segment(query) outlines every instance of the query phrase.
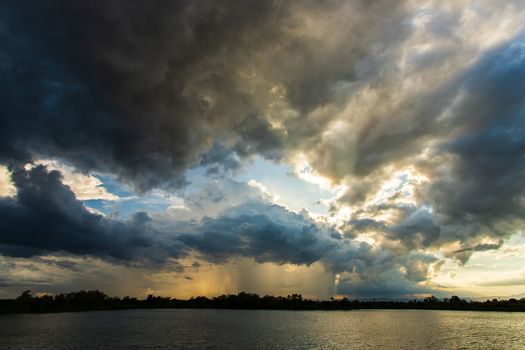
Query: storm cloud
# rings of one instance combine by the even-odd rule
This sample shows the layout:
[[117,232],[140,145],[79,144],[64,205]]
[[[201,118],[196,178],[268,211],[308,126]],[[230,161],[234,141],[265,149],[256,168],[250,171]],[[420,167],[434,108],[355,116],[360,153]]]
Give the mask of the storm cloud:
[[141,261],[160,262],[168,256],[177,257],[177,244],[169,248],[155,241],[156,232],[149,227],[150,219],[146,213],[137,212],[127,221],[112,220],[88,211],[81,202],[76,199],[70,188],[62,184],[59,171],[48,171],[44,166],[40,165],[28,170],[20,168],[13,171],[12,178],[17,191],[16,197],[5,197],[0,199],[0,251],[5,255],[19,257],[28,257],[51,253],[59,253],[95,256],[120,261]]
[[[159,266],[190,256],[216,264],[226,263],[232,259],[244,257],[251,258],[260,263],[307,265],[319,262],[333,274],[349,272],[362,279],[372,278],[374,271],[405,269],[407,274],[399,276],[403,280],[423,280],[426,276],[428,264],[437,261],[430,256],[406,254],[401,255],[341,236],[331,225],[316,222],[305,214],[297,214],[264,199],[263,193],[255,194],[248,198],[244,197],[238,205],[233,205],[211,217],[207,216],[189,220],[174,220],[168,215],[149,216],[145,213],[136,213],[128,220],[106,217],[88,211],[67,186],[62,184],[60,172],[49,171],[41,164],[30,169],[15,169],[12,176],[17,192],[16,197],[8,197],[0,199],[0,252],[5,256],[30,258],[45,255],[96,257],[117,264],[148,267]],[[235,185],[237,192],[247,191],[250,187],[239,183],[230,183],[229,190]]]
[[[242,158],[257,153],[272,159],[282,159],[286,141],[284,130],[275,127],[274,118],[280,118],[278,106],[285,96],[292,108],[304,114],[337,98],[331,87],[355,80],[354,65],[368,50],[365,37],[379,37],[381,19],[375,11],[388,11],[392,16],[399,11],[382,1],[367,5],[363,0],[347,5],[336,2],[324,5],[311,2],[303,3],[230,1],[223,3],[204,1],[161,1],[149,4],[138,1],[125,2],[87,1],[72,2],[60,1],[40,2],[24,1],[2,5],[2,40],[7,43],[2,51],[2,157],[5,161],[28,160],[36,156],[63,158],[80,169],[109,172],[134,185],[139,192],[158,187],[179,187],[185,184],[184,173],[187,168],[198,163],[200,154],[219,154],[212,149],[215,140],[221,140]],[[315,13],[319,14],[320,26],[329,25],[324,19],[337,13],[341,6],[359,22],[338,23],[344,32],[335,38],[328,52],[318,55],[323,48],[323,38],[309,31],[308,19]],[[313,133],[297,126],[301,118],[295,118],[287,133]],[[357,38],[354,29],[360,30],[360,40],[347,41],[344,34]],[[365,22],[369,30],[362,32],[359,24]],[[318,27],[323,32],[332,28]]]
[[[0,175],[0,253],[5,256],[29,258],[51,253],[96,257],[119,264],[159,265],[193,256],[216,265],[238,258],[249,258],[259,263],[310,265],[318,262],[339,278],[339,291],[362,295],[380,290],[424,292],[429,289],[422,285],[446,258],[465,264],[476,251],[496,250],[524,225],[525,89],[525,8],[520,1],[452,1],[415,3],[408,1],[184,1],[19,1],[0,3]],[[290,164],[296,177],[306,173],[338,189],[328,203],[330,212],[323,216],[291,212],[264,191],[231,179],[256,157],[278,164]],[[127,218],[97,213],[77,198],[60,173],[42,165],[45,158],[87,176],[103,176],[130,187],[138,197],[155,192],[183,194],[182,205],[169,207],[163,213],[138,210]],[[194,179],[191,171],[201,171],[210,183],[189,194],[185,192]],[[99,198],[121,199],[103,189]]]

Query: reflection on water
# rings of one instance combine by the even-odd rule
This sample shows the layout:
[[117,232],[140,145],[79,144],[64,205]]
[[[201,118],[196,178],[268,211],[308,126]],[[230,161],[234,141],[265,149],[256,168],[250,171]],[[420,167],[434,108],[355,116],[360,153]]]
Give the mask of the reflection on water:
[[525,349],[525,313],[401,310],[323,311],[269,311],[247,310],[132,310],[30,315],[0,315],[0,343],[2,349],[38,348],[57,349],[178,348],[275,349],[448,349]]

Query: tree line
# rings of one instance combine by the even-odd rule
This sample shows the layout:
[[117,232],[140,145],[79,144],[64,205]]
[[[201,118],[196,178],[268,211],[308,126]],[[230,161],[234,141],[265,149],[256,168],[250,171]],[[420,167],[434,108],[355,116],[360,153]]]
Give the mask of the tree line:
[[316,300],[303,298],[301,294],[291,294],[287,296],[276,296],[266,295],[261,297],[257,294],[243,292],[236,294],[222,295],[210,298],[201,296],[183,299],[150,295],[143,299],[139,299],[132,297],[111,297],[98,290],[82,291],[53,295],[34,295],[27,289],[17,299],[10,299],[0,300],[0,313],[30,313],[63,312],[98,310],[109,310],[151,308],[201,308],[236,309],[313,310],[343,310],[366,309],[418,309],[453,310],[508,311],[525,311],[525,298],[517,299],[494,299],[481,302],[464,300],[456,296],[440,299],[433,295],[422,299],[415,299],[406,301],[362,300],[351,300],[347,298],[324,300]]

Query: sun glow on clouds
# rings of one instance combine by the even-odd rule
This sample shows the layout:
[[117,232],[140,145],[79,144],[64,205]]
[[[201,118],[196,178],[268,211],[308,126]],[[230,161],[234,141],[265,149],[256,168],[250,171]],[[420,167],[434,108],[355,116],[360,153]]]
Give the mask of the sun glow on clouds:
[[[303,291],[304,295],[320,296],[334,295],[335,291],[329,289],[312,289],[315,284],[310,285],[309,279],[294,285],[295,275],[307,274],[314,280],[321,278],[336,281],[332,284],[336,290],[340,283],[341,275],[334,275],[319,266],[315,268],[292,265],[281,266],[269,263],[260,265],[248,259],[232,261],[225,265],[217,265],[204,263],[192,268],[179,268],[179,261],[174,269],[151,274],[147,279],[147,289],[130,281],[120,278],[120,283],[137,295],[153,293],[173,293],[175,287],[178,296],[187,297],[198,294],[211,296],[222,293],[233,293],[237,290],[250,287],[268,291],[268,293],[286,293],[291,287]],[[522,271],[501,276],[506,278],[489,277],[495,281],[493,286],[480,281],[481,276],[490,277],[486,270],[470,272],[472,261],[496,259],[503,259],[503,255],[487,252],[475,253],[468,264],[463,268],[452,261],[435,263],[429,267],[429,271],[434,271],[427,281],[420,282],[421,286],[446,291],[470,290],[475,297],[478,289],[489,290],[496,292],[503,290],[497,283],[509,284],[513,281],[518,284],[511,289],[518,292],[521,285]],[[417,174],[410,168],[395,172],[378,188],[378,192],[357,207],[343,205],[329,215],[313,215],[318,221],[341,225],[355,217],[357,211],[389,202],[408,205],[414,203],[414,188],[428,180],[425,176]],[[42,265],[39,271],[26,269],[24,263],[11,278],[35,284],[42,271],[63,283],[73,283],[68,271],[74,266],[85,264],[85,261],[59,259],[59,264],[54,262],[57,258],[51,257],[42,259]],[[159,209],[163,208],[178,220],[198,216],[198,211],[188,208],[184,198],[174,197],[170,200],[166,200],[167,193],[160,191],[153,191],[149,196],[122,198],[114,197],[108,192],[103,198],[110,198],[114,201],[125,201],[134,198],[141,207],[147,207],[149,203],[162,199],[162,205]],[[101,192],[95,191],[102,182],[94,177],[74,173],[73,169],[56,162],[42,161],[48,168],[61,171],[64,177],[64,183],[76,191],[76,195],[81,193],[89,199],[91,194],[96,198]],[[252,178],[247,183],[248,187],[275,203],[293,201],[295,197],[281,197],[270,192],[266,186]],[[259,171],[258,176],[272,184],[271,177],[260,176],[287,169],[259,159],[255,166]],[[219,213],[229,205],[234,205],[235,201],[223,203],[223,198],[215,202],[213,193],[207,192],[211,199],[210,203],[217,208],[203,207],[200,215],[211,215],[215,212]],[[382,244],[375,234],[361,233],[353,239],[379,248]],[[340,197],[334,189],[330,191],[321,187],[317,178],[313,182],[320,192],[334,196],[330,199],[325,199],[328,204]],[[311,189],[310,181],[299,178],[293,181],[295,189]],[[374,219],[390,222],[394,222],[396,218],[380,212]],[[256,269],[262,279],[254,280],[246,277]],[[105,289],[121,295],[123,289],[114,289],[108,284]],[[113,267],[107,271],[109,277],[113,272],[122,273],[121,268]],[[248,166],[242,173],[253,174],[252,166]],[[401,266],[399,271],[406,276],[408,272],[407,267]],[[457,250],[462,246],[455,245],[448,248],[450,252]],[[126,271],[125,276],[135,276],[139,269],[134,272]],[[427,268],[420,262],[416,262],[416,268],[421,269]],[[45,285],[56,283],[51,280],[40,280]],[[348,190],[347,186],[338,188],[339,192]],[[455,283],[460,275],[461,283]],[[199,191],[198,186],[192,192]],[[275,281],[276,275],[281,277]],[[223,180],[214,182],[220,184]],[[484,243],[491,244],[492,240]],[[107,263],[101,261],[97,264]]]
[[11,179],[11,175],[7,167],[3,166],[0,165],[0,197],[11,197],[15,195],[16,195],[16,188],[13,184]]
[[299,154],[293,162],[294,164],[294,174],[300,179],[307,182],[314,184],[318,186],[322,189],[337,193],[345,189],[338,186],[336,186],[327,178],[320,175],[316,173],[312,167],[308,162],[304,154]]
[[474,253],[466,264],[462,266],[458,261],[449,260],[445,261],[440,270],[431,280],[435,284],[441,288],[465,295],[475,297],[507,297],[512,296],[516,298],[520,298],[525,297],[524,289],[525,285],[525,271],[522,266],[525,266],[525,241],[522,235],[519,233],[506,240],[499,250],[494,250],[478,252]]
[[[47,2],[40,7],[5,5],[8,11],[0,11],[1,39],[6,42],[0,82],[2,113],[7,121],[0,130],[0,280],[14,289],[22,286],[88,288],[91,283],[113,294],[168,294],[184,297],[248,291],[273,294],[299,292],[305,295],[394,296],[457,292],[472,294],[517,292],[523,287],[523,240],[519,234],[524,222],[524,145],[525,7],[521,1],[498,2],[489,0],[401,1],[259,2],[253,4],[205,1],[197,10],[190,2],[161,2],[156,5],[119,6],[113,3],[78,0],[73,6],[70,2]],[[35,228],[42,230],[45,241],[35,236]],[[96,28],[104,22],[104,35]]]
[[89,174],[84,174],[80,172],[73,167],[65,164],[57,160],[46,160],[42,159],[35,162],[35,164],[40,164],[45,166],[49,169],[59,171],[63,177],[63,183],[71,188],[71,189],[75,194],[76,198],[83,201],[90,200],[95,200],[116,201],[120,197],[109,192],[104,188],[101,180],[93,175]]

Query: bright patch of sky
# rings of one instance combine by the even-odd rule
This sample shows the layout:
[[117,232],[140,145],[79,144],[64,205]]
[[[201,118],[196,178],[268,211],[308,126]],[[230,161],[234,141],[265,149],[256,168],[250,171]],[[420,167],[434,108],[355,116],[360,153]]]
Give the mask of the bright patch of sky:
[[[506,240],[500,249],[475,252],[467,263],[463,266],[453,259],[446,259],[439,272],[430,280],[434,284],[446,294],[453,293],[468,296],[522,297],[525,287],[525,238],[522,231]],[[84,175],[70,173],[65,165],[53,164],[52,168],[59,168],[74,191],[80,191],[75,186],[79,185],[85,193],[104,194],[103,198],[85,199],[79,198],[90,209],[103,214],[127,219],[134,213],[142,211],[152,213],[165,211],[169,207],[184,207],[184,199],[202,190],[212,182],[224,181],[224,178],[211,179],[205,168],[201,167],[194,168],[187,172],[189,184],[184,190],[170,192],[163,190],[155,190],[143,195],[137,195],[132,188],[110,176],[95,174]],[[292,166],[282,163],[276,163],[256,156],[253,161],[247,164],[235,174],[231,175],[232,180],[245,183],[265,193],[276,203],[296,212],[306,209],[315,217],[328,214],[328,203],[337,196],[337,189],[329,189],[325,186],[307,181],[304,177],[298,177]],[[394,175],[394,180],[385,187],[391,190],[403,190],[410,181],[406,173]],[[86,184],[91,184],[98,192],[91,191]],[[383,188],[381,194],[387,189]]]
[[[244,166],[238,173],[232,176],[233,181],[243,182],[264,192],[270,196],[274,202],[296,212],[305,209],[315,216],[328,214],[328,202],[336,196],[336,191],[321,187],[317,184],[309,182],[296,176],[292,167],[283,163],[276,163],[257,156],[253,161]],[[211,180],[204,167],[198,167],[190,170],[186,173],[189,182],[188,186],[180,191],[171,193],[163,190],[156,190],[143,195],[138,195],[128,186],[109,176],[98,175],[95,177],[102,182],[101,186],[109,193],[119,197],[119,199],[114,201],[95,199],[84,200],[85,205],[107,215],[115,215],[123,217],[128,217],[138,211],[157,212],[162,211],[171,206],[182,206],[186,197],[201,190],[210,184],[210,181],[222,181],[220,180]]]
[[127,218],[137,212],[158,212],[163,211],[170,206],[175,205],[179,205],[184,201],[176,194],[171,194],[165,191],[159,190],[155,190],[143,195],[139,195],[133,192],[132,188],[127,185],[120,182],[112,177],[100,175],[96,177],[101,180],[106,191],[119,197],[117,201],[97,200],[87,200],[83,201],[87,207],[92,208],[106,215],[117,216],[123,218]]
[[38,160],[35,164],[45,165],[48,169],[59,171],[62,175],[64,184],[70,187],[70,189],[74,192],[77,199],[82,200],[95,200],[114,201],[120,198],[118,195],[110,192],[103,186],[102,180],[91,174],[85,174],[68,165],[56,160],[47,160]]
[[489,296],[500,297],[525,297],[525,236],[520,232],[510,237],[499,249],[475,252],[464,266],[453,260],[447,260],[436,277],[431,281],[449,290],[457,290],[458,294],[467,295],[474,297],[480,296],[485,297]]
[[314,215],[328,214],[328,207],[325,202],[336,197],[335,191],[320,187],[318,184],[308,182],[294,175],[294,169],[287,164],[271,162],[260,157],[256,157],[254,161],[248,166],[241,173],[234,177],[234,180],[246,182],[248,183],[253,180],[258,184],[262,185],[266,192],[272,195],[276,203],[284,206],[293,211],[299,212],[304,208]]

